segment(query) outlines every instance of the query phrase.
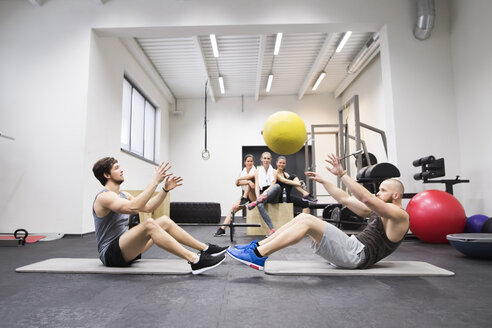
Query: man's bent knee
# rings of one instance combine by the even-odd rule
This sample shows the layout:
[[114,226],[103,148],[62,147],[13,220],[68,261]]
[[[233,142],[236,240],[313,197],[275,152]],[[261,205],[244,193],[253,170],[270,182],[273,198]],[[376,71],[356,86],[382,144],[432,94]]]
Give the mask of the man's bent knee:
[[153,230],[157,228],[158,226],[157,221],[152,218],[148,218],[144,221],[143,225],[148,234],[149,233]]
[[314,225],[319,225],[319,224],[324,221],[310,214],[306,213],[299,213],[301,214],[297,215],[294,219],[300,222],[302,222],[311,226]]
[[155,221],[159,226],[166,230],[168,228],[175,224],[176,223],[167,216],[162,216],[158,218]]
[[294,218],[293,220],[300,221],[308,220],[311,215],[312,217],[312,215],[305,213],[301,213],[299,214],[295,217]]

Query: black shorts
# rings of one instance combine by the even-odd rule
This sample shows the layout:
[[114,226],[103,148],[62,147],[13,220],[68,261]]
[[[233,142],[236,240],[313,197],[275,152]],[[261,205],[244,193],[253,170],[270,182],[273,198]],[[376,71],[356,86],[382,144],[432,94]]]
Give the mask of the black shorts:
[[105,266],[110,267],[126,267],[131,265],[135,261],[141,258],[141,253],[135,258],[129,262],[126,262],[123,257],[121,250],[119,246],[119,237],[111,242],[104,254],[104,260],[102,261]]

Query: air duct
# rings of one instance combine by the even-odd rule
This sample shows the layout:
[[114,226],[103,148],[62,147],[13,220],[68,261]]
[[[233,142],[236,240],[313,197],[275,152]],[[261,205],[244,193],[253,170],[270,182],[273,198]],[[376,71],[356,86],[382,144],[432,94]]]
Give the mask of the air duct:
[[434,0],[417,0],[417,21],[413,31],[415,38],[419,40],[425,40],[430,37],[432,30],[434,26],[435,16],[435,4]]
[[379,47],[379,33],[376,32],[368,39],[363,47],[355,57],[351,64],[347,67],[347,71],[350,75],[356,73],[359,69],[367,60]]

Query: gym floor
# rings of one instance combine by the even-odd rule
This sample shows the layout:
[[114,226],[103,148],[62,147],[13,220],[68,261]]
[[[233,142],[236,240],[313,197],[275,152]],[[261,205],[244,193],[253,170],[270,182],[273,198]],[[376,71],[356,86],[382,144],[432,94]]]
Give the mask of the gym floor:
[[[3,327],[267,327],[492,327],[492,261],[470,259],[463,256],[450,245],[427,244],[414,239],[405,240],[398,250],[387,259],[394,260],[410,260],[425,261],[454,272],[454,277],[307,277],[273,276],[252,269],[228,257],[222,265],[199,276],[75,274],[16,273],[15,268],[50,258],[61,257],[97,258],[95,236],[91,234],[83,236],[69,236],[59,240],[29,244],[22,247],[0,247],[0,322]],[[320,259],[309,249],[309,241],[305,239],[298,244],[274,254],[269,258],[287,260]],[[185,227],[192,235],[205,242],[229,245],[229,237],[213,238],[214,227]],[[176,258],[154,246],[143,258]],[[248,243],[254,238],[246,236],[244,228],[236,232],[236,243]]]

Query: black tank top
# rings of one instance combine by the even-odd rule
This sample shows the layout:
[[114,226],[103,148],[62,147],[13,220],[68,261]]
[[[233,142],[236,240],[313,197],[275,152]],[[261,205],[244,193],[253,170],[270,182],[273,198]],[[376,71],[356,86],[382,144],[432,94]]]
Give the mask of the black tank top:
[[[283,189],[287,190],[286,191],[287,198],[287,202],[290,202],[290,194],[292,190],[293,186],[285,183],[283,183],[278,180],[277,180],[276,184],[280,185],[282,191],[281,192],[279,196],[279,202],[282,202],[282,197]],[[294,174],[290,174],[288,178],[285,176],[285,172],[283,172],[282,175],[285,179],[293,181],[296,177],[296,175]]]
[[[287,194],[289,193],[292,187],[292,186],[279,181],[278,179],[276,183],[279,184],[282,189],[286,189],[287,192],[288,190]],[[292,180],[293,180],[292,176],[288,176],[290,177],[288,179],[285,175],[285,172],[283,172],[282,175],[285,179]]]
[[390,241],[387,236],[381,219],[375,212],[371,212],[367,227],[360,233],[356,237],[360,242],[364,244],[365,258],[364,262],[363,262],[357,267],[361,269],[367,268],[394,252],[401,243],[404,238],[397,242]]

